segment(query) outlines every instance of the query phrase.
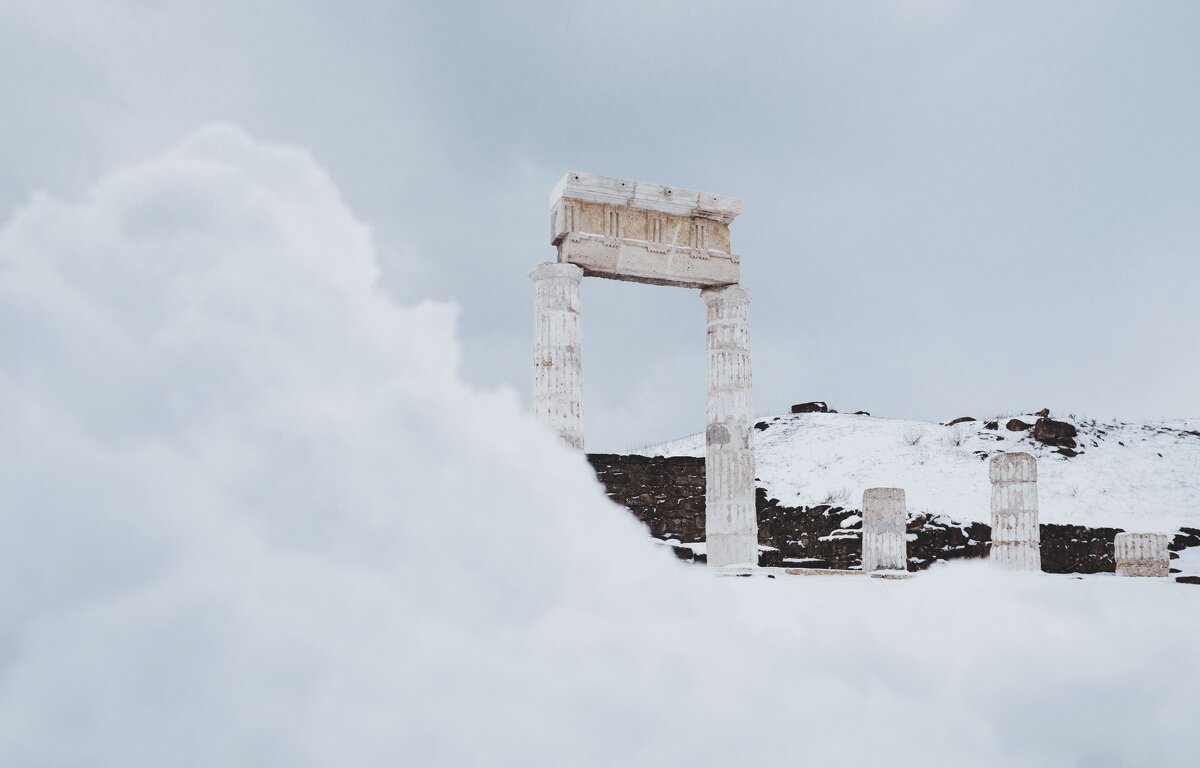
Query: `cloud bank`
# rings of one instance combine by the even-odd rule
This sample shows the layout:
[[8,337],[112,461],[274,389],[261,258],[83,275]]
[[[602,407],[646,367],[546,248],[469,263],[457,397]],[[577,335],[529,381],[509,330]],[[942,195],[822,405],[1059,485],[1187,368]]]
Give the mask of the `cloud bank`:
[[1196,593],[1183,586],[1098,580],[994,578],[985,570],[961,566],[898,584],[856,580],[720,580],[672,561],[625,512],[605,500],[585,463],[531,423],[512,391],[474,391],[457,376],[455,308],[435,303],[398,307],[379,290],[371,233],[348,210],[331,181],[305,151],[258,142],[234,126],[202,128],[165,155],[110,174],[76,202],[37,196],[0,231],[0,764],[123,766],[627,765],[722,764],[794,757],[837,763],[873,759],[914,766],[968,755],[971,764],[1113,764],[1184,754],[1187,690],[1198,682]]

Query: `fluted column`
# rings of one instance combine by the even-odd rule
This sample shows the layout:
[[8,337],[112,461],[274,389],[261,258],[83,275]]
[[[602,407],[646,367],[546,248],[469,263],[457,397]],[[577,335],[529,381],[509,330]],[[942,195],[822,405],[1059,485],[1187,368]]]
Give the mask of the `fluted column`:
[[706,547],[708,565],[717,567],[735,564],[757,565],[757,523],[755,505],[755,464],[751,442],[752,420],[752,387],[747,313],[750,293],[739,285],[701,290],[701,295],[707,307],[707,367],[708,375],[706,453]]
[[534,320],[533,415],[558,434],[566,444],[581,451],[584,446],[582,403],[581,333],[580,314],[580,283],[584,273],[580,267],[570,264],[552,262],[539,265],[529,274],[534,283],[535,305]]
[[1013,452],[997,454],[990,460],[989,473],[992,484],[992,534],[991,559],[1004,569],[1022,571],[1041,571],[1036,459],[1028,453]]
[[1116,572],[1117,576],[1164,577],[1169,576],[1170,570],[1169,540],[1167,534],[1155,533],[1137,533],[1127,532],[1116,534],[1114,544],[1114,555],[1116,563]]
[[863,508],[862,570],[866,573],[907,570],[906,534],[906,507],[904,490],[899,488],[869,488],[864,491]]

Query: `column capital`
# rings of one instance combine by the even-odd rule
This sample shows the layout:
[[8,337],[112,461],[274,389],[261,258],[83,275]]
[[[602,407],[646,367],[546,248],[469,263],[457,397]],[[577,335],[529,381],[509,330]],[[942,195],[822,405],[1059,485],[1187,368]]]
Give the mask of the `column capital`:
[[739,283],[713,288],[706,288],[701,290],[701,297],[706,304],[710,305],[715,302],[749,303],[751,296],[750,292]]
[[583,269],[573,264],[556,262],[541,263],[531,271],[528,276],[534,281],[549,279],[571,279],[577,281],[581,280],[584,275]]
[[905,502],[905,492],[902,488],[881,487],[865,488],[863,502],[864,508],[869,504],[881,503],[888,504],[899,504],[903,505]]
[[1012,482],[1037,482],[1037,467],[1036,458],[1029,453],[1021,452],[1007,452],[994,455],[989,461],[989,477],[993,484]]

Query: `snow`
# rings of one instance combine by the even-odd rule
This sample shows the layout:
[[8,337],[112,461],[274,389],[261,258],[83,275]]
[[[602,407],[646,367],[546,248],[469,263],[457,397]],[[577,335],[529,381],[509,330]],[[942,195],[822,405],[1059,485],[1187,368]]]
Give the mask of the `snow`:
[[[1038,457],[1040,521],[1167,532],[1200,523],[1200,419],[1183,419],[1146,424],[1101,422],[1051,414],[1077,425],[1080,455],[1068,458],[1033,440],[1029,432],[1009,432],[1004,425],[1013,416],[1031,424],[1038,418],[1030,413],[999,417],[999,430],[985,430],[983,420],[951,426],[870,416],[814,413],[763,417],[769,428],[754,431],[758,479],[769,495],[790,506],[836,503],[855,508],[861,505],[862,491],[870,487],[903,487],[910,513],[942,514],[959,522],[990,521],[990,487],[986,461],[976,452],[1025,451]],[[639,450],[646,455],[703,456],[703,434]]]
[[1170,566],[1173,570],[1177,569],[1180,573],[1173,573],[1172,578],[1179,576],[1191,576],[1200,577],[1200,547],[1190,547],[1179,552],[1177,559],[1171,560]]
[[955,563],[900,582],[830,576],[714,579],[708,569],[681,564],[626,512],[608,501],[585,460],[532,422],[515,391],[477,391],[459,381],[453,307],[431,303],[399,308],[374,286],[378,267],[369,235],[307,152],[257,142],[234,127],[214,125],[170,152],[107,176],[77,203],[40,195],[0,229],[0,637],[0,766],[178,767],[724,765],[803,759],[818,764],[954,765],[1192,764],[1195,691],[1200,684],[1200,589],[1166,580],[999,574],[981,564]]

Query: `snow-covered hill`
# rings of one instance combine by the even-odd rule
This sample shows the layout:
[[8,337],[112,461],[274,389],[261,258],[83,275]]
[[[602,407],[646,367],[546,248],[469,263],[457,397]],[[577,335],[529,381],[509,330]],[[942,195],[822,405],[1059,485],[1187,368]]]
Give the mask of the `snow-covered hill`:
[[[1077,426],[1077,456],[1068,457],[1033,438],[1031,430],[1011,431],[1005,428],[1010,416],[996,418],[994,430],[983,420],[951,425],[834,413],[804,413],[764,418],[754,430],[758,483],[783,504],[797,506],[827,503],[858,508],[864,488],[879,486],[903,487],[910,513],[945,514],[958,521],[989,521],[990,489],[986,458],[1000,451],[1026,451],[1038,457],[1041,522],[1120,527],[1129,530],[1175,530],[1182,526],[1200,526],[1200,418],[1141,424],[1084,420],[1069,416],[1054,416]],[[639,450],[648,455],[699,456],[704,454],[703,434]],[[1037,421],[1037,414],[1019,414],[1015,417],[1031,425]]]

